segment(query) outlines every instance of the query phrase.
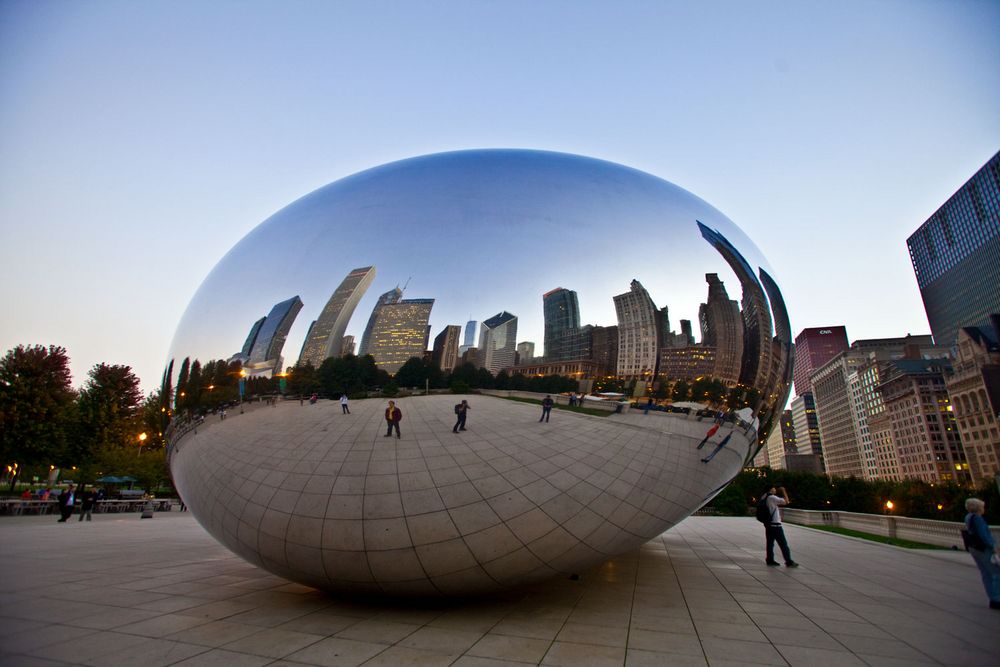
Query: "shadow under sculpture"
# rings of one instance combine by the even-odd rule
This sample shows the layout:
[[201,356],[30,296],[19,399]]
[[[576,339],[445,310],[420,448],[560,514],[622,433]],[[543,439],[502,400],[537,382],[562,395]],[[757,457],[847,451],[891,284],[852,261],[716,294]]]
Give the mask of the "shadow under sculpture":
[[[791,373],[789,320],[777,283],[758,249],[730,220],[703,201],[662,179],[615,164],[572,155],[522,150],[479,150],[439,154],[392,163],[337,181],[291,204],[254,229],[221,260],[196,293],[177,330],[164,378],[170,465],[178,491],[206,530],[238,555],[278,575],[312,586],[342,592],[462,596],[585,571],[658,535],[706,503],[755,455],[787,398]],[[411,357],[422,357],[433,339],[435,364],[447,371],[472,358],[496,375],[564,373],[580,381],[591,406],[609,399],[591,385],[612,379],[635,396],[659,396],[657,409],[598,416],[555,410],[551,422],[538,424],[538,407],[484,395],[469,396],[468,431],[452,434],[454,394],[401,398],[402,438],[384,439],[383,399],[352,400],[350,415],[334,400],[243,403],[255,381],[279,389],[298,364],[322,365],[327,359],[367,353],[375,369],[394,375]],[[471,312],[481,324],[478,345],[458,347],[459,332]],[[544,339],[546,349],[530,360],[515,354],[515,345]],[[239,396],[226,418],[198,413]]]

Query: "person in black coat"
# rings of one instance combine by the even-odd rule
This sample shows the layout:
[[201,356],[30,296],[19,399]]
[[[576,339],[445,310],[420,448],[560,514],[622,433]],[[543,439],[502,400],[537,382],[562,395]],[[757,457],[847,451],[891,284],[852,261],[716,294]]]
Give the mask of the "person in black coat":
[[75,486],[71,485],[58,496],[58,506],[61,517],[57,522],[66,522],[72,514],[75,500],[74,495]]

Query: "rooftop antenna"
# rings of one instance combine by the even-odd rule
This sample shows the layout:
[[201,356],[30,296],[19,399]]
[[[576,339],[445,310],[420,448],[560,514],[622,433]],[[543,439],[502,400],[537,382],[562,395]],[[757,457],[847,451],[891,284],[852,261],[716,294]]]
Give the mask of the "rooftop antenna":
[[408,277],[406,282],[401,289],[401,292],[405,292],[406,287],[407,289],[408,284],[412,278],[412,276],[411,276],[409,277]]

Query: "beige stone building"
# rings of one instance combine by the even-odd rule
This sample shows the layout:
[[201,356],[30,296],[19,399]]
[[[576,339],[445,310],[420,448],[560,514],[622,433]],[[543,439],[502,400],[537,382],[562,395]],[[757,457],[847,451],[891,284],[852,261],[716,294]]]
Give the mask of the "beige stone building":
[[974,483],[978,485],[990,483],[1000,471],[1000,383],[1000,318],[994,317],[994,331],[990,332],[986,328],[968,327],[959,330],[957,341],[957,351],[952,368],[952,372],[947,378],[947,386],[956,423],[967,457],[969,467]]

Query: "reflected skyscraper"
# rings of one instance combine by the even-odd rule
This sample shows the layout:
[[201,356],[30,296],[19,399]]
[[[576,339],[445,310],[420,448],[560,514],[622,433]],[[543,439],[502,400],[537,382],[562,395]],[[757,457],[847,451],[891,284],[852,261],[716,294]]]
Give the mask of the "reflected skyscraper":
[[318,368],[326,358],[341,356],[343,349],[343,336],[349,321],[358,303],[375,278],[376,270],[373,265],[352,270],[343,280],[333,293],[317,319],[310,328],[303,345],[299,360],[300,364],[309,363]]
[[626,378],[639,378],[655,375],[657,368],[658,344],[660,336],[660,312],[645,289],[638,280],[633,279],[630,284],[630,291],[613,297],[618,323],[618,346],[617,375]]
[[263,316],[253,324],[241,350],[241,351],[237,356],[242,363],[246,363],[250,358],[251,352],[259,334],[261,328],[267,318]]
[[403,291],[397,286],[392,289],[382,294],[379,298],[371,314],[363,334],[359,345],[358,356],[363,356],[370,353],[369,348],[374,327],[381,308],[386,305],[398,303],[402,297]]
[[378,304],[373,315],[374,321],[366,354],[370,354],[374,357],[377,367],[391,374],[395,374],[404,363],[413,357],[422,358],[426,348],[428,322],[434,299],[406,299],[394,303]]
[[459,339],[461,332],[461,327],[457,325],[447,325],[434,340],[432,360],[434,364],[440,368],[442,372],[447,373],[451,372],[457,364],[458,358]]
[[723,283],[715,272],[704,275],[709,287],[707,302],[700,307],[699,314],[702,341],[700,346],[715,349],[713,375],[728,386],[734,386],[739,382],[741,362],[744,352],[744,328],[737,302],[730,299]]
[[465,324],[464,338],[459,350],[459,355],[464,355],[469,348],[474,348],[476,344],[476,339],[477,321],[471,319]]
[[480,333],[479,352],[480,366],[495,374],[501,370],[515,365],[515,358],[517,327],[517,317],[505,311],[483,321]]
[[548,361],[561,361],[577,358],[578,352],[574,343],[579,334],[580,326],[579,306],[576,292],[559,287],[543,294],[544,336],[544,358]]
[[271,374],[276,369],[281,372],[281,354],[288,332],[303,304],[298,295],[273,306],[260,327],[250,354],[249,365],[255,374]]

